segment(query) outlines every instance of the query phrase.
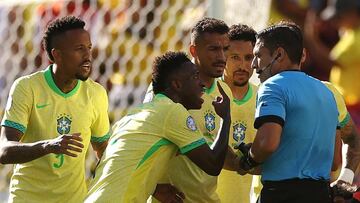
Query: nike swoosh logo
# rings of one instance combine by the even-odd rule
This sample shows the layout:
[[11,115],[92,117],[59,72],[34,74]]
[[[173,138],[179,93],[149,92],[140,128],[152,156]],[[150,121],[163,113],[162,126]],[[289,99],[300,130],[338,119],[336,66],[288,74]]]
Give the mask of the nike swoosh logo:
[[39,105],[41,104],[36,104],[36,108],[41,109],[39,108],[43,108],[51,104],[47,104]]

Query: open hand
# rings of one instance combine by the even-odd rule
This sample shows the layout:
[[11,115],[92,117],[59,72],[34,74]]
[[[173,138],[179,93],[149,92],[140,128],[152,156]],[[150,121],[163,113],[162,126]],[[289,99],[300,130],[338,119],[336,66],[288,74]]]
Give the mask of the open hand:
[[73,157],[77,157],[77,154],[73,152],[81,153],[84,146],[81,142],[82,142],[82,138],[80,137],[80,133],[75,133],[73,134],[68,134],[62,135],[54,139],[48,141],[45,145],[45,150],[49,153],[60,154],[64,154]]
[[157,184],[155,191],[153,195],[157,200],[163,203],[182,203],[185,198],[185,197],[184,193],[180,192],[177,188],[170,184]]

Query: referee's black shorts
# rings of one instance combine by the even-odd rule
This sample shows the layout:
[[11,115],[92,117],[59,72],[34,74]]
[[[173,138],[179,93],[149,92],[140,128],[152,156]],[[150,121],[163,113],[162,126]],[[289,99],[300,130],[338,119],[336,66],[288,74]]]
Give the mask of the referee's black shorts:
[[332,203],[331,197],[330,188],[329,182],[327,181],[308,179],[287,179],[289,180],[275,181],[263,181],[263,188],[259,198],[258,203]]

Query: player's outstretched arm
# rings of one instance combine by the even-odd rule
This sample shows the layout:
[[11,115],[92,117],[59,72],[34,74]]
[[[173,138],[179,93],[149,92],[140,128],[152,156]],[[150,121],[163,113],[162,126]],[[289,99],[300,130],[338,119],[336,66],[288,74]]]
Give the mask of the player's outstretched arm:
[[356,127],[351,118],[350,119],[348,123],[345,127],[341,129],[341,138],[345,145],[349,145],[348,146],[346,154],[346,161],[345,168],[351,169],[352,171],[356,171],[357,168],[360,162],[360,135]]
[[190,151],[186,154],[194,163],[208,174],[213,176],[217,176],[220,172],[223,167],[226,154],[228,147],[228,138],[231,121],[230,112],[230,102],[229,98],[219,84],[217,84],[223,99],[217,97],[217,100],[213,102],[214,107],[217,114],[223,119],[217,139],[214,143],[213,150],[206,144],[201,145],[201,146]]
[[354,176],[354,172],[355,172],[360,162],[360,135],[358,131],[351,118],[350,118],[349,122],[341,129],[341,138],[345,145],[347,145],[347,149],[345,159],[345,167],[342,168],[340,175],[337,180],[330,184],[335,189],[335,196],[347,196],[351,197],[353,192],[355,192],[357,188],[356,186],[352,186]]
[[69,156],[76,157],[77,153],[81,152],[83,147],[82,140],[79,133],[68,135],[63,135],[51,140],[40,141],[33,143],[21,143],[20,140],[23,134],[19,131],[13,128],[2,126],[1,130],[0,147],[0,163],[5,164],[25,163],[34,160],[43,156],[51,153],[60,154],[64,154]]

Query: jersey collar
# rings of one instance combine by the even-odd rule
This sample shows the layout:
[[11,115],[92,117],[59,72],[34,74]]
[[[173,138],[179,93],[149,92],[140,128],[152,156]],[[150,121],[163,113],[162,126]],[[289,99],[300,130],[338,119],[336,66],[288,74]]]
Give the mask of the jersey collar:
[[57,94],[65,98],[67,98],[75,94],[79,88],[80,87],[80,83],[79,80],[74,88],[74,89],[67,93],[63,93],[56,85],[53,79],[52,72],[53,63],[46,68],[46,69],[44,73],[45,79],[50,88]]
[[237,105],[241,105],[247,102],[248,101],[249,101],[253,94],[253,89],[251,84],[249,82],[248,90],[245,96],[240,100],[234,98],[233,100]]
[[215,89],[217,79],[215,79],[210,88],[204,88],[204,92],[207,94],[211,94]]

